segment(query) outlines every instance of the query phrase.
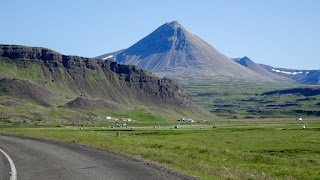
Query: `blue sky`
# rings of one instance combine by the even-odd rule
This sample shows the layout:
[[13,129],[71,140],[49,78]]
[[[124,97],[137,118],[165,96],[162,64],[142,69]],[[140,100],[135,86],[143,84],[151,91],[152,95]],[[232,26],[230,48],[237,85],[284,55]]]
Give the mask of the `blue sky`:
[[47,0],[0,0],[1,8],[0,44],[15,44],[46,47],[65,54],[92,57],[126,48],[132,45],[149,34],[164,23],[176,20],[189,31],[206,41],[222,53],[229,57],[240,57],[247,56],[256,62],[274,66],[301,69],[320,69],[320,14],[320,0],[270,0],[266,1],[258,0],[222,0],[218,1],[212,0],[163,0],[159,1],[145,0],[126,1],[122,0],[55,0],[51,1]]

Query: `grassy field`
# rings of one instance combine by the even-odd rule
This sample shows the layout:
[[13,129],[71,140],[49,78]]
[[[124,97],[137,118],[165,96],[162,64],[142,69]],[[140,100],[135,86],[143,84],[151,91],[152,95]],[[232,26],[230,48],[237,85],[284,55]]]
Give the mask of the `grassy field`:
[[[320,119],[305,119],[301,122],[297,122],[294,118],[285,119],[243,120],[239,119],[235,120],[217,120],[213,122],[199,122],[192,125],[188,124],[180,124],[179,129],[171,129],[176,123],[155,123],[151,125],[135,123],[129,123],[127,127],[116,127],[112,128],[113,124],[107,125],[101,125],[86,127],[82,130],[78,127],[51,127],[35,126],[31,127],[15,126],[4,126],[0,127],[0,132],[12,133],[21,135],[46,138],[79,143],[128,154],[140,159],[145,159],[162,164],[170,168],[205,179],[320,179]],[[118,129],[121,133],[120,137],[116,136]],[[212,128],[213,124],[217,124],[217,128]],[[302,129],[303,124],[306,128]]]
[[258,84],[254,85],[246,84],[231,85],[225,84],[218,84],[214,85],[202,85],[184,86],[185,92],[194,102],[217,115],[221,117],[236,117],[240,118],[249,117],[289,117],[306,116],[306,114],[298,114],[294,112],[294,110],[317,111],[320,107],[319,103],[320,95],[312,96],[306,96],[298,94],[284,94],[266,95],[262,95],[263,93],[276,90],[297,87],[299,85],[277,84]]
[[29,101],[20,99],[18,100],[10,97],[0,96],[0,125],[59,125],[57,124],[66,125],[75,125],[100,124],[112,123],[112,120],[107,121],[104,117],[109,116],[119,118],[130,118],[142,125],[152,125],[154,121],[163,124],[167,124],[183,117],[195,119],[204,119],[197,113],[193,113],[192,111],[178,112],[168,106],[167,109],[162,109],[158,107],[150,107],[140,106],[117,111],[109,110],[92,110],[74,109],[63,107],[47,107],[41,106]]

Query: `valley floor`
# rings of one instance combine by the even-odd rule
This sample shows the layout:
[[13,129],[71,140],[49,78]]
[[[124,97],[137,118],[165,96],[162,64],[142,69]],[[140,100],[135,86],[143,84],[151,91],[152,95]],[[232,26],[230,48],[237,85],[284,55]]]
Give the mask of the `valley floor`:
[[[319,88],[319,86],[303,86],[291,84],[273,84],[224,84],[202,85],[190,85],[182,87],[186,93],[194,102],[218,116],[230,119],[271,118],[287,117],[320,116],[319,105],[320,94],[315,94],[307,95],[303,92],[311,88]],[[291,89],[294,88],[300,88],[296,90],[302,93],[277,93],[271,94],[266,92],[283,90],[284,89]]]
[[[113,127],[106,125],[100,125],[81,128],[79,127],[59,127],[37,126],[30,127],[12,126],[1,126],[0,131],[2,132],[35,137],[39,137],[78,143],[128,154],[139,159],[144,159],[159,163],[176,170],[181,171],[187,174],[206,179],[320,179],[320,161],[320,119],[314,118],[308,118],[298,122],[293,118],[282,118],[280,119],[247,120],[241,119],[231,120],[220,119],[210,122],[205,122],[189,124],[185,123],[178,125],[178,123],[167,124],[155,123],[151,126],[142,125],[132,123],[127,127]],[[120,136],[117,136],[117,130],[120,130]],[[179,129],[174,129],[175,125],[179,126]],[[213,128],[214,123],[217,128]],[[301,128],[305,125],[305,129]]]

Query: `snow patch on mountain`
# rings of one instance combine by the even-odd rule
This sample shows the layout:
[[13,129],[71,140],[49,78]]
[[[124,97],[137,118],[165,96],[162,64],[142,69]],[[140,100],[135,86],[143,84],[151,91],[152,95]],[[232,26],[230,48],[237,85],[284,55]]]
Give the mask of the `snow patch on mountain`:
[[304,74],[309,74],[309,72],[304,72],[300,71],[296,72],[292,72],[284,71],[276,69],[272,69],[272,71],[279,73],[281,73],[289,75],[294,75],[301,74],[306,73]]
[[101,60],[110,60],[113,56],[114,55],[110,55],[106,57]]

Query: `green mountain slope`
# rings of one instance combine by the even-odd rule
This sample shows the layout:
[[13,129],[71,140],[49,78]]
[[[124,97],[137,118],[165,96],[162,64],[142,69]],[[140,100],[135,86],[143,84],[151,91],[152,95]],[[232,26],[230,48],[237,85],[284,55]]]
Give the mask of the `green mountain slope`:
[[[36,109],[50,108],[52,109],[46,109],[38,115],[49,120],[53,118],[49,115],[58,108],[70,111],[103,110],[109,112],[115,109],[121,111],[137,109],[145,109],[145,112],[159,114],[160,111],[165,111],[166,116],[164,119],[173,119],[184,115],[196,117],[212,117],[213,115],[203,110],[196,105],[186,96],[181,88],[173,81],[169,79],[161,79],[146,71],[135,66],[123,65],[113,62],[73,56],[66,56],[49,49],[42,48],[11,45],[0,45],[0,97],[3,102],[12,102],[28,109],[26,105],[32,106]],[[2,102],[1,111],[6,115],[14,110],[11,106],[5,106]],[[88,113],[79,119],[88,119]],[[103,106],[99,109],[99,103]],[[77,103],[83,103],[78,106]],[[18,120],[22,120],[21,116]]]

